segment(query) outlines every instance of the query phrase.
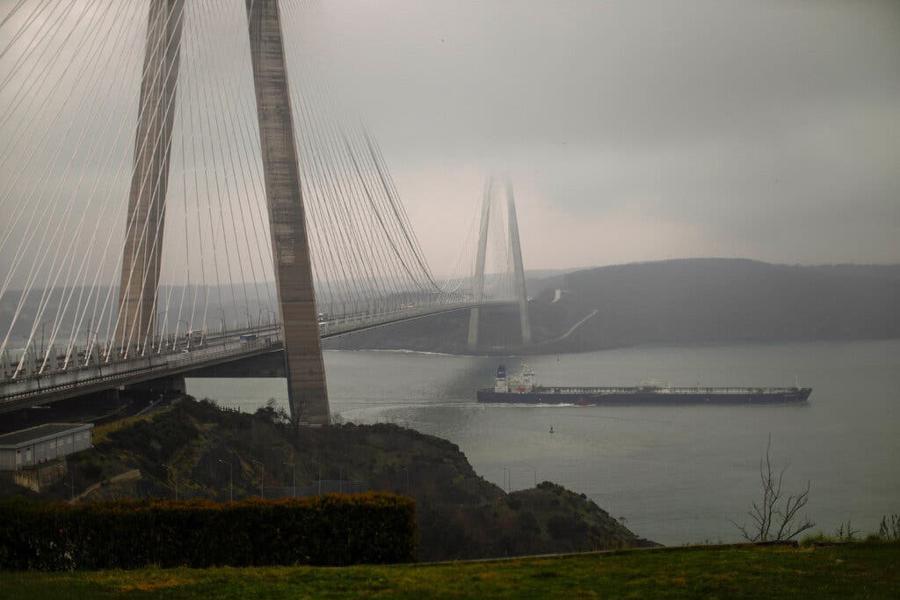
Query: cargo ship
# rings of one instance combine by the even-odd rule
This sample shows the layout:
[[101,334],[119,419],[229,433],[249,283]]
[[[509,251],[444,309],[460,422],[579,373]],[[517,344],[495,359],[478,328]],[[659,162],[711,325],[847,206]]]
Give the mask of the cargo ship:
[[582,406],[601,405],[641,405],[712,404],[777,404],[806,402],[813,389],[806,387],[677,387],[649,384],[632,387],[561,387],[557,386],[547,387],[535,385],[533,371],[525,365],[519,377],[508,376],[505,366],[499,365],[494,387],[477,390],[477,401],[484,403],[578,405]]

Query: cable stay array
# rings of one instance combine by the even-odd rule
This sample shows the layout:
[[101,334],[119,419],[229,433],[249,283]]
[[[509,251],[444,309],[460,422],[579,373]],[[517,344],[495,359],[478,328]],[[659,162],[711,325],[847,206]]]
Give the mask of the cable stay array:
[[[10,380],[164,354],[192,352],[219,340],[278,331],[279,316],[249,43],[246,3],[242,0],[191,0],[111,2],[107,0],[19,0],[0,10],[0,375]],[[476,229],[476,210],[453,273],[439,280],[431,270],[377,140],[362,122],[341,109],[308,33],[317,6],[300,0],[283,0],[281,9],[302,194],[321,330],[352,322],[389,321],[391,316],[471,303]],[[492,260],[485,283],[485,297],[512,298],[511,260],[503,209],[491,220]],[[136,297],[152,314],[129,319],[123,298]],[[147,210],[133,210],[128,199],[146,193],[152,200]],[[171,93],[147,94],[148,88],[172,84]],[[167,168],[138,168],[149,156]]]

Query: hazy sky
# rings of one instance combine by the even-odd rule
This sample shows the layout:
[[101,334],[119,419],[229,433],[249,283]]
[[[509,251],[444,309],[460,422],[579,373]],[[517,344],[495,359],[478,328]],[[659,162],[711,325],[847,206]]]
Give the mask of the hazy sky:
[[426,250],[440,270],[456,253],[457,234],[470,219],[487,172],[509,172],[517,187],[526,268],[566,267],[685,256],[740,256],[787,263],[900,262],[900,2],[839,1],[517,1],[437,2],[384,0],[321,2],[313,13],[317,46],[380,139]]
[[[488,174],[508,174],[516,185],[525,268],[561,268],[688,256],[738,256],[785,263],[900,262],[900,2],[805,0],[554,1],[283,0],[287,12],[306,15],[301,26],[288,29],[332,76],[337,93],[360,114],[381,143],[426,254],[438,275],[452,271],[477,211],[484,179]],[[48,132],[48,150],[60,143],[77,159],[68,180],[62,177],[63,163],[47,151],[33,161],[44,175],[13,178],[25,155],[17,152],[0,167],[0,175],[15,193],[35,181],[67,191],[84,172],[82,188],[111,188],[113,197],[125,199],[128,180],[115,160],[78,163],[79,157],[110,148],[109,155],[126,157],[131,146],[145,16],[127,8],[108,22],[132,19],[124,28],[126,56],[95,61],[86,73],[100,71],[98,89],[108,89],[78,110],[74,102]],[[241,0],[215,0],[193,6],[197,15],[222,15],[216,3],[231,9],[225,22],[187,25],[193,37],[184,55],[203,45],[210,66],[182,66],[183,74],[204,78],[190,93],[180,84],[179,106],[226,76],[253,101]],[[103,233],[117,231],[123,218],[111,210],[84,209],[87,226],[101,218]],[[50,52],[38,62],[66,71],[65,53]],[[14,103],[17,88],[14,80],[0,89],[0,106]],[[15,108],[24,114],[45,101],[37,92]],[[15,67],[16,49],[0,58],[0,73]],[[180,239],[176,205],[166,239]],[[14,117],[0,125],[0,133],[11,139],[17,123]],[[97,27],[87,21],[73,41]],[[93,2],[77,0],[73,17]],[[0,0],[1,17],[16,3]],[[89,125],[83,138],[75,135],[82,120]],[[248,72],[232,78],[228,64]],[[53,116],[57,93],[43,113]],[[9,265],[11,253],[2,253],[0,266]],[[59,220],[74,223],[55,208]]]

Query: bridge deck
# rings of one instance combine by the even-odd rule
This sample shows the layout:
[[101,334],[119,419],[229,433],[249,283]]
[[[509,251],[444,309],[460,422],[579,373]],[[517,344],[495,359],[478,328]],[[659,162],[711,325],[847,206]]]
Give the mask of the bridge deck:
[[[40,374],[0,379],[0,413],[71,398],[173,376],[208,367],[265,354],[284,351],[279,325],[269,325],[258,328],[229,331],[207,336],[200,345],[187,348],[188,338],[173,343],[169,340],[162,340],[163,349],[158,351],[159,343],[149,345],[153,348],[142,355],[125,358],[95,361],[87,365],[70,365],[67,369],[47,370]],[[410,307],[375,315],[363,315],[320,322],[321,338],[334,337],[399,322],[468,309],[476,305],[471,302],[430,307]],[[480,304],[507,304],[507,301],[491,301]]]

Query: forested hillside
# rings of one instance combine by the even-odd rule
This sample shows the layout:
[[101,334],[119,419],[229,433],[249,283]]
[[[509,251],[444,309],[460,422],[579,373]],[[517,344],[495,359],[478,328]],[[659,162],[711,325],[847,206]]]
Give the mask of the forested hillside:
[[[861,265],[811,266],[776,265],[741,259],[685,259],[601,267],[552,276],[532,283],[538,291],[529,306],[536,345],[522,352],[555,352],[582,351],[642,344],[682,344],[716,342],[871,339],[900,337],[900,265],[877,266]],[[465,312],[383,328],[333,342],[343,348],[398,348],[452,352],[464,352],[468,318]],[[508,310],[491,309],[481,323],[484,350],[498,350],[518,345],[517,317]],[[586,317],[590,317],[572,331],[572,327]]]

